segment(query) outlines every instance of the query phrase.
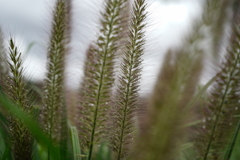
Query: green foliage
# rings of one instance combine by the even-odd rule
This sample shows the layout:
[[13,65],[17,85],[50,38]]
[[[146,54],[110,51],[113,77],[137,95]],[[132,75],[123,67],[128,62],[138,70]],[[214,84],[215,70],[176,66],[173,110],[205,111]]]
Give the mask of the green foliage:
[[[53,145],[51,139],[47,136],[44,133],[40,127],[37,121],[32,119],[22,108],[20,108],[9,100],[4,94],[1,90],[0,95],[0,102],[3,107],[3,109],[7,110],[8,112],[20,121],[27,126],[28,130],[30,130],[33,137],[35,138],[39,145],[41,145],[46,148],[50,148],[51,156],[55,159],[60,159],[59,154],[58,148]],[[6,158],[11,159],[11,157],[8,157]],[[5,153],[7,151],[7,147],[6,149]],[[30,155],[32,155],[31,153]],[[3,156],[4,158],[4,155]]]
[[74,156],[74,160],[81,160],[81,150],[79,141],[78,134],[76,127],[70,127],[72,140],[73,152]]
[[[110,160],[114,159],[123,160],[127,159],[152,160],[190,160],[194,159],[207,160],[236,160],[240,159],[238,150],[240,146],[239,134],[240,122],[239,104],[240,64],[240,27],[239,12],[235,5],[239,5],[238,0],[206,0],[202,18],[194,26],[191,33],[180,48],[172,49],[167,52],[152,93],[146,97],[141,97],[139,93],[142,74],[142,64],[145,51],[145,28],[147,23],[144,19],[148,16],[146,12],[147,0],[136,0],[132,2],[125,0],[106,0],[101,19],[101,25],[96,42],[90,45],[86,55],[84,74],[82,82],[78,92],[76,106],[68,107],[64,81],[65,77],[65,58],[68,53],[67,45],[70,39],[71,25],[71,0],[57,0],[54,8],[51,33],[49,42],[47,68],[47,74],[42,88],[30,83],[24,78],[21,54],[11,38],[9,42],[9,51],[5,50],[3,43],[4,39],[0,31],[0,149],[0,159],[9,160],[26,160],[30,159],[37,160],[65,160],[69,159],[80,160]],[[199,87],[199,81],[203,71],[206,54],[211,54],[213,58],[220,57],[220,52],[224,47],[222,43],[225,33],[226,22],[231,22],[232,30],[225,57],[216,75],[203,87]],[[211,37],[210,52],[202,45],[202,41]],[[200,30],[206,26],[208,27],[209,37]],[[233,19],[230,15],[229,9],[233,11]],[[120,65],[115,64],[119,59]]]

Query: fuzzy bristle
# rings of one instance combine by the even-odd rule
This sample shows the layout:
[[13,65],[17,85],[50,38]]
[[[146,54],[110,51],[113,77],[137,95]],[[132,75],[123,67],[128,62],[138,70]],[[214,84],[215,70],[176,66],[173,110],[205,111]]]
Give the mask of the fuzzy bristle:
[[133,5],[133,9],[131,21],[129,28],[128,39],[125,50],[123,49],[124,52],[121,65],[121,73],[118,77],[117,97],[112,108],[112,124],[109,136],[111,137],[112,146],[116,154],[118,160],[123,159],[129,154],[129,150],[133,142],[135,123],[137,107],[139,99],[139,93],[140,87],[139,85],[141,77],[142,61],[143,61],[142,57],[144,50],[145,39],[144,36],[144,28],[146,24],[144,20],[146,16],[146,5],[145,0],[136,0]]
[[109,0],[106,2],[105,11],[102,18],[100,33],[96,43],[91,50],[91,61],[85,64],[85,74],[80,93],[80,114],[83,115],[80,119],[79,130],[80,138],[83,145],[82,148],[85,148],[89,154],[88,159],[91,159],[93,152],[94,146],[104,139],[105,135],[104,131],[106,127],[107,116],[109,111],[110,103],[111,90],[114,82],[113,70],[116,53],[118,49],[117,42],[119,38],[119,32],[120,30],[119,25],[121,20],[119,15],[122,8],[124,6],[125,0]]
[[234,38],[230,44],[227,54],[225,58],[225,62],[223,62],[221,71],[217,74],[217,79],[211,91],[208,104],[205,108],[203,116],[203,122],[199,129],[200,133],[199,141],[196,144],[200,150],[199,149],[199,154],[205,159],[213,158],[214,159],[222,159],[224,156],[224,151],[226,151],[226,148],[230,142],[230,137],[233,137],[233,132],[237,125],[237,118],[234,118],[234,115],[239,115],[239,111],[238,107],[239,103],[239,94],[238,96],[239,89],[240,69],[239,65],[240,61],[240,47],[239,43],[240,39],[240,30],[239,25],[233,24],[233,32]]
[[67,8],[68,6],[67,1],[61,0],[57,0],[54,11],[53,16],[52,27],[52,31],[50,39],[50,44],[48,52],[48,59],[47,66],[48,70],[45,81],[44,94],[43,101],[44,105],[42,109],[41,117],[41,121],[44,130],[50,137],[55,143],[59,143],[61,138],[62,129],[62,122],[64,117],[63,114],[66,114],[65,103],[64,96],[65,98],[64,89],[64,71],[66,50],[66,46],[67,40],[66,41],[67,23],[68,23],[67,16]]
[[[12,39],[11,39],[9,43],[10,47],[9,48],[9,52],[10,58],[7,62],[10,69],[10,71],[11,75],[7,77],[6,81],[4,85],[4,90],[7,90],[6,94],[18,107],[22,109],[27,113],[28,113],[30,117],[33,117],[33,106],[29,103],[30,97],[28,97],[28,92],[26,88],[26,84],[23,77],[23,70],[21,57],[21,53],[19,52]],[[10,143],[14,159],[25,160],[31,160],[32,158],[32,153],[33,139],[30,133],[30,132],[23,123],[14,117],[8,114],[7,119],[8,120],[7,129],[9,134],[11,143]]]
[[191,44],[195,41],[201,39],[197,32],[193,32],[193,33],[183,47],[175,52],[171,51],[167,53],[160,73],[155,86],[149,106],[147,115],[148,125],[146,133],[142,134],[138,139],[142,140],[137,142],[135,147],[134,152],[131,158],[134,159],[134,158],[146,160],[151,159],[169,159],[167,160],[175,159],[179,156],[178,149],[179,151],[180,144],[185,142],[185,138],[187,134],[186,129],[182,127],[186,122],[189,113],[186,113],[185,110],[188,103],[194,94],[196,90],[202,70],[202,64],[203,54],[202,50],[199,50],[199,46],[196,44]]

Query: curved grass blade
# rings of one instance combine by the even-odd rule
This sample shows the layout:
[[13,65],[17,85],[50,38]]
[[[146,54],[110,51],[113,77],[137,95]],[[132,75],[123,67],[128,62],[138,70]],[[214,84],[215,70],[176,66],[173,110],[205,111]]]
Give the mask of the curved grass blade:
[[232,135],[232,139],[228,147],[225,155],[224,160],[229,160],[231,157],[233,150],[234,147],[239,133],[240,127],[240,120],[238,120],[238,123],[233,136]]
[[59,148],[53,145],[53,143],[50,138],[47,137],[47,136],[42,130],[39,126],[38,122],[29,117],[29,115],[20,108],[19,108],[14,104],[5,96],[3,92],[0,92],[0,103],[4,108],[7,111],[12,115],[18,119],[22,121],[22,123],[26,125],[27,127],[31,132],[31,133],[36,139],[38,143],[47,148],[50,148],[52,158],[55,159],[60,159]]
[[5,149],[4,153],[1,159],[2,160],[11,160],[12,159],[11,152],[11,147],[7,145]]
[[72,144],[73,152],[74,160],[81,160],[81,151],[80,144],[78,136],[78,132],[75,126],[71,126],[73,127],[70,127],[71,135]]
[[215,76],[209,80],[201,89],[201,90],[196,93],[198,94],[195,94],[193,98],[189,101],[186,107],[184,112],[186,112],[186,113],[190,111],[193,107],[197,101],[209,88],[215,81],[217,77],[218,76]]

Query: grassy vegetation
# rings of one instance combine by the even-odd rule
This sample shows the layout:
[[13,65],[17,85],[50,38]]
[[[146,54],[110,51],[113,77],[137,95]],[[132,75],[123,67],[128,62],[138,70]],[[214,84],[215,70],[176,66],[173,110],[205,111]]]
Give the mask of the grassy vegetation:
[[[100,28],[96,42],[90,45],[85,58],[84,76],[76,97],[72,98],[67,95],[65,83],[65,58],[69,51],[67,47],[71,39],[71,0],[57,0],[53,11],[51,32],[48,49],[47,73],[42,86],[29,83],[23,75],[22,54],[12,39],[9,40],[8,49],[4,48],[2,33],[0,33],[0,160],[67,160],[71,159],[78,160],[166,160],[240,160],[240,142],[238,134],[240,127],[240,23],[239,0],[206,0],[201,18],[196,21],[190,33],[180,48],[169,50],[166,54],[161,68],[158,73],[158,78],[151,94],[142,98],[139,93],[143,67],[142,63],[146,45],[145,28],[147,24],[145,20],[148,15],[146,9],[148,5],[146,0],[105,0],[105,9],[102,13]],[[203,86],[200,86],[200,79],[204,71],[205,60],[209,55],[215,58],[214,64],[217,72],[210,81]],[[202,44],[207,38],[210,42],[207,50]],[[231,32],[226,34],[226,25],[231,26]],[[76,99],[76,102],[67,103],[68,98]],[[221,59],[221,52],[225,52],[225,56]],[[228,42],[224,40],[228,34]],[[117,65],[116,61],[120,61],[120,65]],[[220,59],[221,63],[217,63]]]

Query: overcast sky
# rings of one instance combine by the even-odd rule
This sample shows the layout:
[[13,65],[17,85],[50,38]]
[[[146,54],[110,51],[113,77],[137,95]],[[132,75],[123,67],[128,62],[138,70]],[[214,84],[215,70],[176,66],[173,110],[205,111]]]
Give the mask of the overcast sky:
[[[49,30],[51,25],[51,15],[54,4],[54,1],[44,0],[0,0],[0,24],[4,32],[6,43],[10,36],[13,37],[23,53],[25,53],[29,45],[33,43],[33,47],[26,53],[24,66],[25,66],[25,75],[33,80],[43,80],[45,73],[46,51],[48,43]],[[149,4],[148,9],[146,36],[147,41],[146,46],[146,53],[144,56],[144,67],[142,83],[143,92],[150,91],[156,79],[158,70],[162,62],[162,59],[167,49],[171,47],[180,45],[184,36],[188,31],[192,23],[192,20],[197,18],[201,13],[202,4],[203,0],[146,0]],[[71,54],[68,58],[67,64],[68,78],[67,82],[69,86],[75,86],[79,84],[79,80],[82,75],[82,70],[85,52],[88,46],[95,37],[98,28],[99,12],[101,8],[103,0],[73,0],[73,27],[72,40],[70,45],[71,49]]]

